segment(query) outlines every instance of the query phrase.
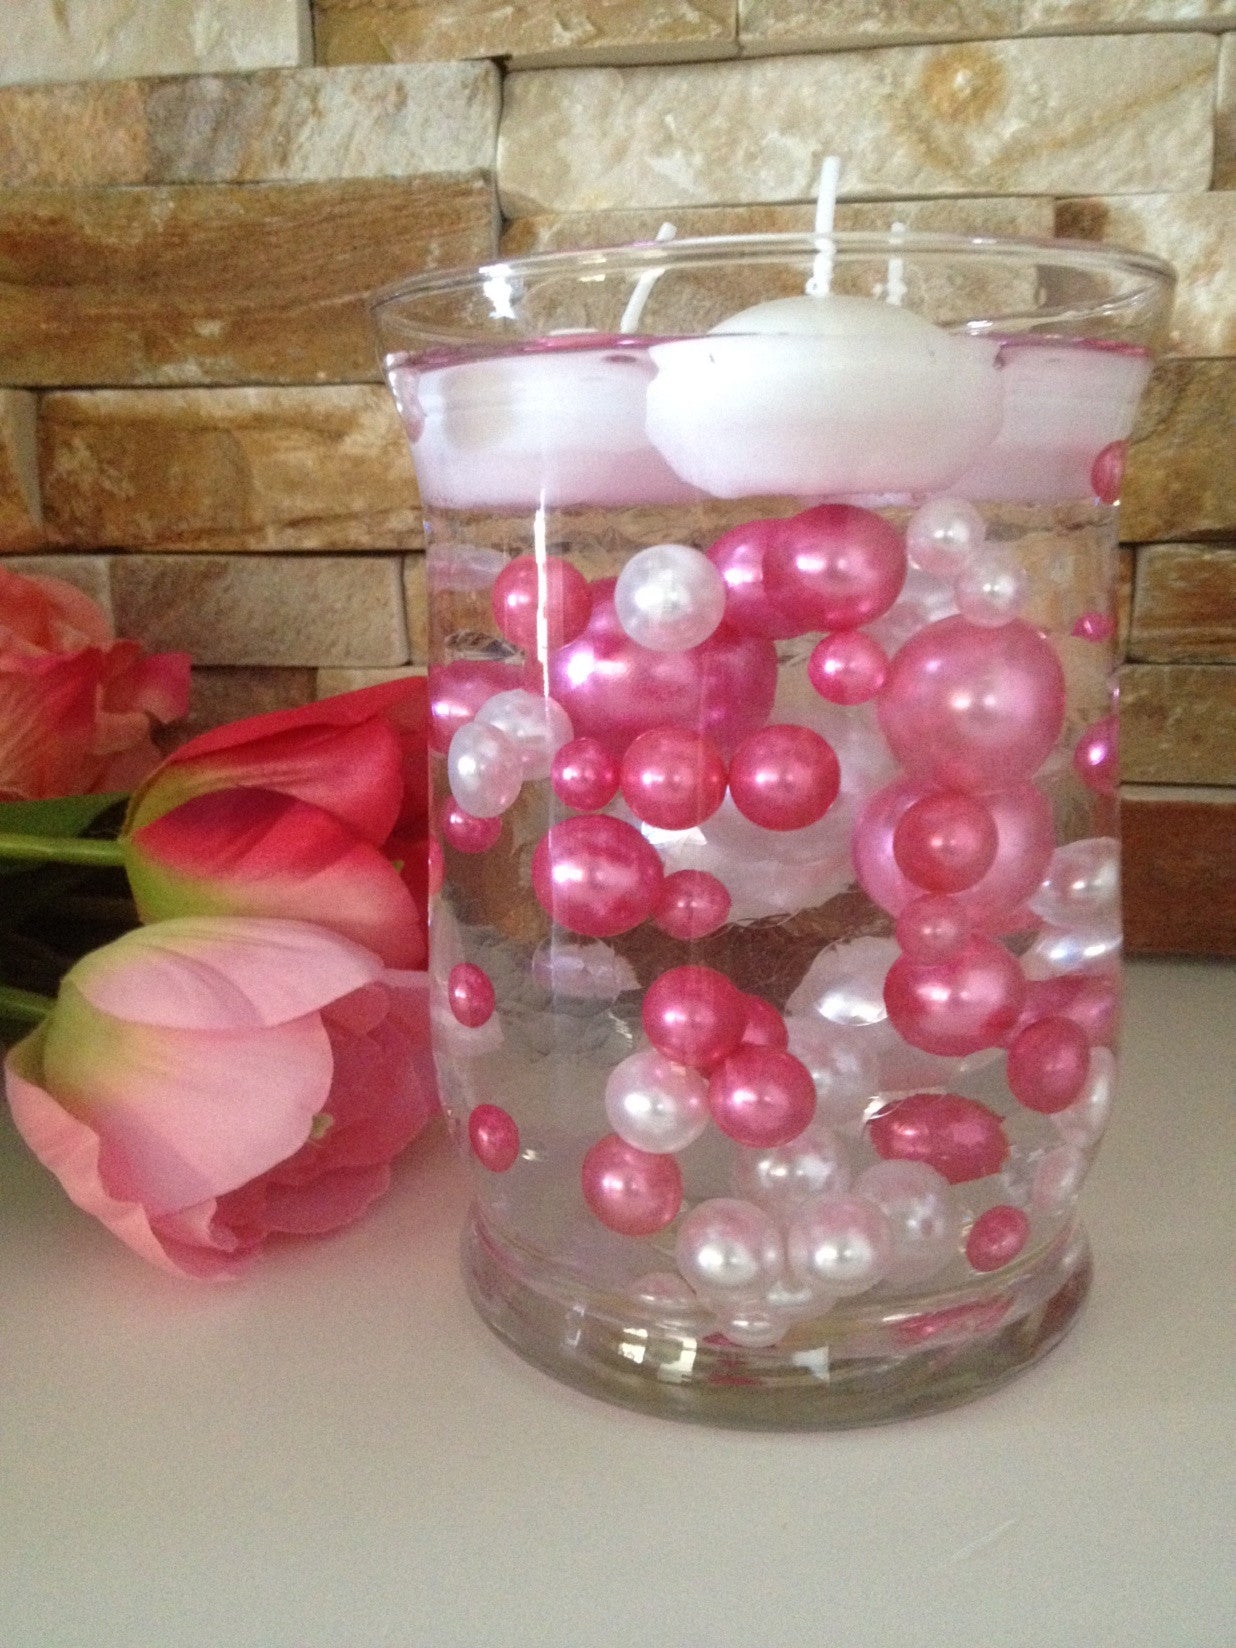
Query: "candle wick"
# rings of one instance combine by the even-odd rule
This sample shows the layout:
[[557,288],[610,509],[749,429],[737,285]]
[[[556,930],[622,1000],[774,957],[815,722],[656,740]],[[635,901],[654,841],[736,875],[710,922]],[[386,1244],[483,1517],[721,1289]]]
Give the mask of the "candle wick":
[[805,289],[809,296],[825,296],[830,293],[835,257],[835,246],[833,240],[836,200],[842,163],[838,156],[831,154],[825,157],[821,167],[815,209],[814,232],[817,242],[827,237],[826,244],[817,248],[811,275]]
[[[638,279],[619,322],[619,331],[623,334],[633,332],[637,329],[643,311],[653,287],[664,271],[663,267],[645,272]],[[676,226],[669,222],[661,223],[654,240],[661,243],[672,240],[676,234]]]
[[[887,303],[898,307],[903,303],[906,295],[906,285],[904,277],[904,259],[899,255],[891,255],[889,259],[886,292]],[[895,242],[900,242],[904,237],[907,228],[903,222],[894,221],[891,226],[891,233]]]

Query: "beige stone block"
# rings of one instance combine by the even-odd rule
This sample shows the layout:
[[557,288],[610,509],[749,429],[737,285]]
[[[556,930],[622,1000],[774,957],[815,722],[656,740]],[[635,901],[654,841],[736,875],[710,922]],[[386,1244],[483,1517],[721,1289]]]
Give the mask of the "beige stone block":
[[24,557],[15,570],[23,574],[55,578],[70,584],[89,596],[100,606],[109,618],[113,617],[111,594],[110,567],[111,557],[105,555],[41,554]]
[[316,671],[316,698],[321,699],[411,677],[423,675],[425,671],[423,667],[403,666],[391,668],[323,668]]
[[201,185],[123,189],[0,190],[0,381],[44,386],[155,384],[346,382],[379,376],[367,301],[376,288],[424,269],[482,261],[494,253],[496,229],[493,184],[476,174],[469,177],[295,184]]
[[1047,38],[667,67],[514,72],[506,79],[498,155],[500,194],[507,216],[610,208],[804,200],[814,198],[822,150],[830,147],[843,156],[842,197],[1050,192],[1076,194],[1202,190],[1210,185],[1216,42],[1206,35],[1168,33],[1141,37]]
[[110,0],[8,0],[4,13],[4,50],[0,57],[0,82],[11,83],[105,79],[141,75],[225,72],[299,65],[313,60],[308,0]]
[[1228,33],[1221,41],[1217,90],[1215,149],[1213,184],[1214,188],[1224,190],[1236,189],[1236,34]]
[[89,548],[204,550],[404,549],[421,543],[421,525],[411,454],[389,393],[378,383],[315,389],[110,389],[45,395],[40,420],[40,454],[49,528],[57,542]]
[[192,669],[189,716],[172,730],[172,735],[162,734],[159,742],[169,750],[206,730],[255,715],[298,707],[315,699],[316,672],[312,668],[209,667]]
[[1137,576],[1128,655],[1143,662],[1236,663],[1236,545],[1154,544],[1142,546],[1137,553]]
[[1236,424],[1236,359],[1218,360],[1167,360],[1158,365],[1143,400],[1131,447],[1121,507],[1121,536],[1131,542],[1228,536],[1236,531],[1236,446],[1231,435]]
[[1065,200],[1057,203],[1056,230],[1061,236],[1102,241],[1163,257],[1175,266],[1179,279],[1172,321],[1171,350],[1178,355],[1214,356],[1236,354],[1236,192],[1215,192],[1195,195],[1167,194]]
[[403,571],[404,602],[409,641],[410,656],[414,664],[424,667],[429,659],[429,622],[426,557],[422,554],[405,557]]
[[733,53],[737,46],[737,0],[576,0],[564,5],[513,5],[490,0],[455,0],[448,6],[433,0],[315,0],[315,37],[318,60],[325,64],[397,62],[426,58],[512,57],[552,63],[657,61]]
[[188,650],[199,665],[389,666],[407,663],[408,647],[397,559],[389,557],[171,556],[117,556],[113,568],[113,597],[118,627],[153,649]]
[[256,74],[14,87],[0,91],[0,184],[41,186],[203,182],[317,181],[353,178],[447,176],[492,168],[500,99],[500,76],[492,63],[434,63],[398,66],[276,71]]
[[36,430],[36,396],[20,390],[0,389],[0,552],[27,550],[44,544],[45,534],[39,481]]
[[1219,785],[1236,785],[1236,667],[1219,665],[1147,664],[1126,664],[1120,671],[1121,770],[1124,780],[1131,783]]

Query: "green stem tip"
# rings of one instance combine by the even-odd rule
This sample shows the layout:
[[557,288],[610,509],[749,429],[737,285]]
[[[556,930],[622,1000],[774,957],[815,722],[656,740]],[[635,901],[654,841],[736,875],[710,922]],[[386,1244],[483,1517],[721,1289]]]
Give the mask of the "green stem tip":
[[50,998],[41,994],[11,986],[0,986],[0,1018],[15,1022],[35,1024],[41,1023],[55,1006],[55,1002]]
[[0,833],[0,859],[12,862],[74,864],[100,866],[118,866],[124,863],[122,844],[116,840],[69,837],[48,837],[18,833]]

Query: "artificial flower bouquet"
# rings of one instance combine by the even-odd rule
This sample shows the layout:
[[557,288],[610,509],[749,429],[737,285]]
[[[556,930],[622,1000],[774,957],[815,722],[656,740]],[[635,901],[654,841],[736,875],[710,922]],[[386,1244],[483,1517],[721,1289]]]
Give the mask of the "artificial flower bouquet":
[[219,1278],[237,1273],[270,1236],[323,1234],[357,1218],[389,1185],[392,1163],[437,1108],[429,1051],[426,951],[427,810],[425,681],[413,677],[228,725],[192,739],[162,759],[151,734],[187,713],[190,659],[182,654],[146,655],[135,642],[116,639],[100,607],[69,584],[0,569],[0,1028],[9,1044],[4,1083],[17,1130],[73,1200],[143,1257],[177,1274]]

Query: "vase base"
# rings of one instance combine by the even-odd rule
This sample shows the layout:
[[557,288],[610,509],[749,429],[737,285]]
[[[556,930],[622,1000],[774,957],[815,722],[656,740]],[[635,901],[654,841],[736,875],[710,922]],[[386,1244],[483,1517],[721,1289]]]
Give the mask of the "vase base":
[[716,1332],[699,1337],[698,1325],[610,1293],[557,1290],[513,1249],[482,1224],[474,1211],[464,1238],[464,1272],[473,1303],[489,1327],[525,1360],[576,1388],[607,1401],[669,1418],[746,1429],[805,1430],[857,1427],[923,1415],[964,1404],[1000,1386],[1041,1358],[1065,1336],[1084,1304],[1092,1274],[1089,1245],[1080,1225],[1070,1228],[1027,1263],[926,1301],[855,1301],[792,1327],[778,1345],[765,1348],[740,1347]]

